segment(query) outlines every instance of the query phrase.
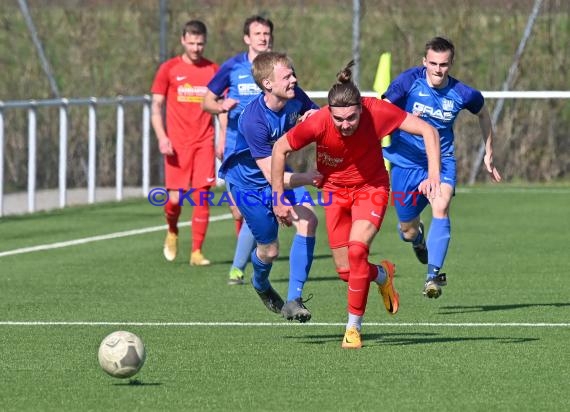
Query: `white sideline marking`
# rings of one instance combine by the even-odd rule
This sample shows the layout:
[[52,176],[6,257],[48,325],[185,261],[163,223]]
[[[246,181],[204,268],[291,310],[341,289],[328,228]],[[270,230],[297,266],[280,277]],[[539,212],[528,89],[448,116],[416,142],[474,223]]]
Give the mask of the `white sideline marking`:
[[505,187],[493,186],[496,188],[488,188],[478,187],[474,188],[468,187],[456,187],[456,193],[477,194],[517,194],[521,193],[528,194],[537,194],[541,195],[554,194],[570,194],[570,188],[560,187],[512,187]]
[[[241,327],[288,327],[295,326],[299,327],[314,326],[345,326],[346,323],[309,322],[304,324],[283,322],[275,323],[277,322],[102,322],[74,321],[67,322],[63,321],[0,321],[0,326],[129,326],[172,327],[187,327],[191,326],[204,327],[222,326]],[[363,326],[405,327],[484,327],[518,327],[541,328],[563,328],[570,327],[570,323],[524,323],[518,322],[496,323],[474,323],[418,322],[412,323],[406,322],[398,323],[364,322]]]
[[[168,228],[167,224],[158,226],[113,233],[85,238],[78,239],[67,241],[22,248],[1,252],[0,253],[0,257],[27,253],[62,248],[71,246],[99,241],[119,238],[131,236],[165,230]],[[226,214],[210,217],[210,222],[212,222],[229,219],[233,216],[229,213]],[[179,223],[179,227],[190,226],[192,222],[184,222]]]

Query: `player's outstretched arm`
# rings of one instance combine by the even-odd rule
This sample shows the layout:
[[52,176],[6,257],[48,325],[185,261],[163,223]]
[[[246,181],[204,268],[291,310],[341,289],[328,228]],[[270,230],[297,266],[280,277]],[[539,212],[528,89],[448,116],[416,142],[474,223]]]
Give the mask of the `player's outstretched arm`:
[[272,206],[277,219],[280,223],[289,226],[292,224],[292,206],[279,201],[283,196],[285,188],[285,171],[286,159],[289,153],[293,151],[289,144],[285,134],[277,140],[273,147],[270,169],[272,190],[276,194],[277,202]]
[[209,89],[204,96],[202,103],[202,109],[207,112],[214,114],[227,113],[237,105],[238,101],[234,99],[230,98],[225,98],[218,96]]
[[418,188],[426,197],[431,198],[441,195],[440,188],[440,171],[441,159],[440,138],[437,130],[426,122],[415,116],[408,113],[405,119],[399,128],[415,135],[420,135],[423,137],[428,161],[428,178],[421,183]]

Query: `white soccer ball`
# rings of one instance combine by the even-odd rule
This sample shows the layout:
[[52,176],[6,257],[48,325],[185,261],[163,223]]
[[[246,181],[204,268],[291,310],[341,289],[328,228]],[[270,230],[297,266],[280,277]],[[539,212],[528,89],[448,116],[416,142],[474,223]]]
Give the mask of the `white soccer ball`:
[[101,343],[99,348],[98,355],[99,364],[105,372],[114,377],[121,378],[127,378],[136,374],[144,364],[146,356],[144,344],[138,336],[130,332],[124,331],[115,331],[104,338]]

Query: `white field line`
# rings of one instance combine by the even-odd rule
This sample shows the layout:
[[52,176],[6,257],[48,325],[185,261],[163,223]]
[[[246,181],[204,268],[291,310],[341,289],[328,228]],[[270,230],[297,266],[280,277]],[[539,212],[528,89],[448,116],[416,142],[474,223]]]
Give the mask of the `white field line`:
[[[312,322],[303,324],[284,322],[115,322],[61,321],[0,321],[0,326],[124,326],[157,327],[311,327],[345,326],[347,323],[342,323]],[[419,322],[404,322],[400,323],[390,322],[385,323],[377,322],[365,323],[364,326],[399,327],[448,327],[471,328],[504,327],[547,328],[570,328],[570,323],[530,323],[514,322],[475,323]]]
[[[16,249],[3,252],[0,252],[0,257],[8,256],[40,251],[50,250],[100,241],[125,237],[149,233],[159,231],[167,230],[167,225],[161,225],[152,227],[112,233],[109,234],[83,238],[60,242]],[[210,218],[210,222],[226,220],[233,216],[229,213],[211,217]],[[192,222],[180,222],[178,227],[190,226]]]
[[536,194],[540,195],[557,194],[570,194],[570,188],[562,187],[513,187],[501,187],[500,185],[496,185],[492,188],[476,187],[475,188],[469,187],[456,187],[456,193],[477,194]]

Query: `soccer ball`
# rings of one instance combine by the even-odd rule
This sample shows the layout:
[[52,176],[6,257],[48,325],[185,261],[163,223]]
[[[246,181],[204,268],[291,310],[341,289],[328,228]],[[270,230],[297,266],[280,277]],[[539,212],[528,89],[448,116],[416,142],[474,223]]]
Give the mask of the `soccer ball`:
[[144,364],[146,355],[144,345],[141,339],[136,335],[130,332],[124,331],[115,331],[104,338],[99,346],[98,355],[99,364],[105,372],[114,377],[121,378],[127,378],[136,374]]

